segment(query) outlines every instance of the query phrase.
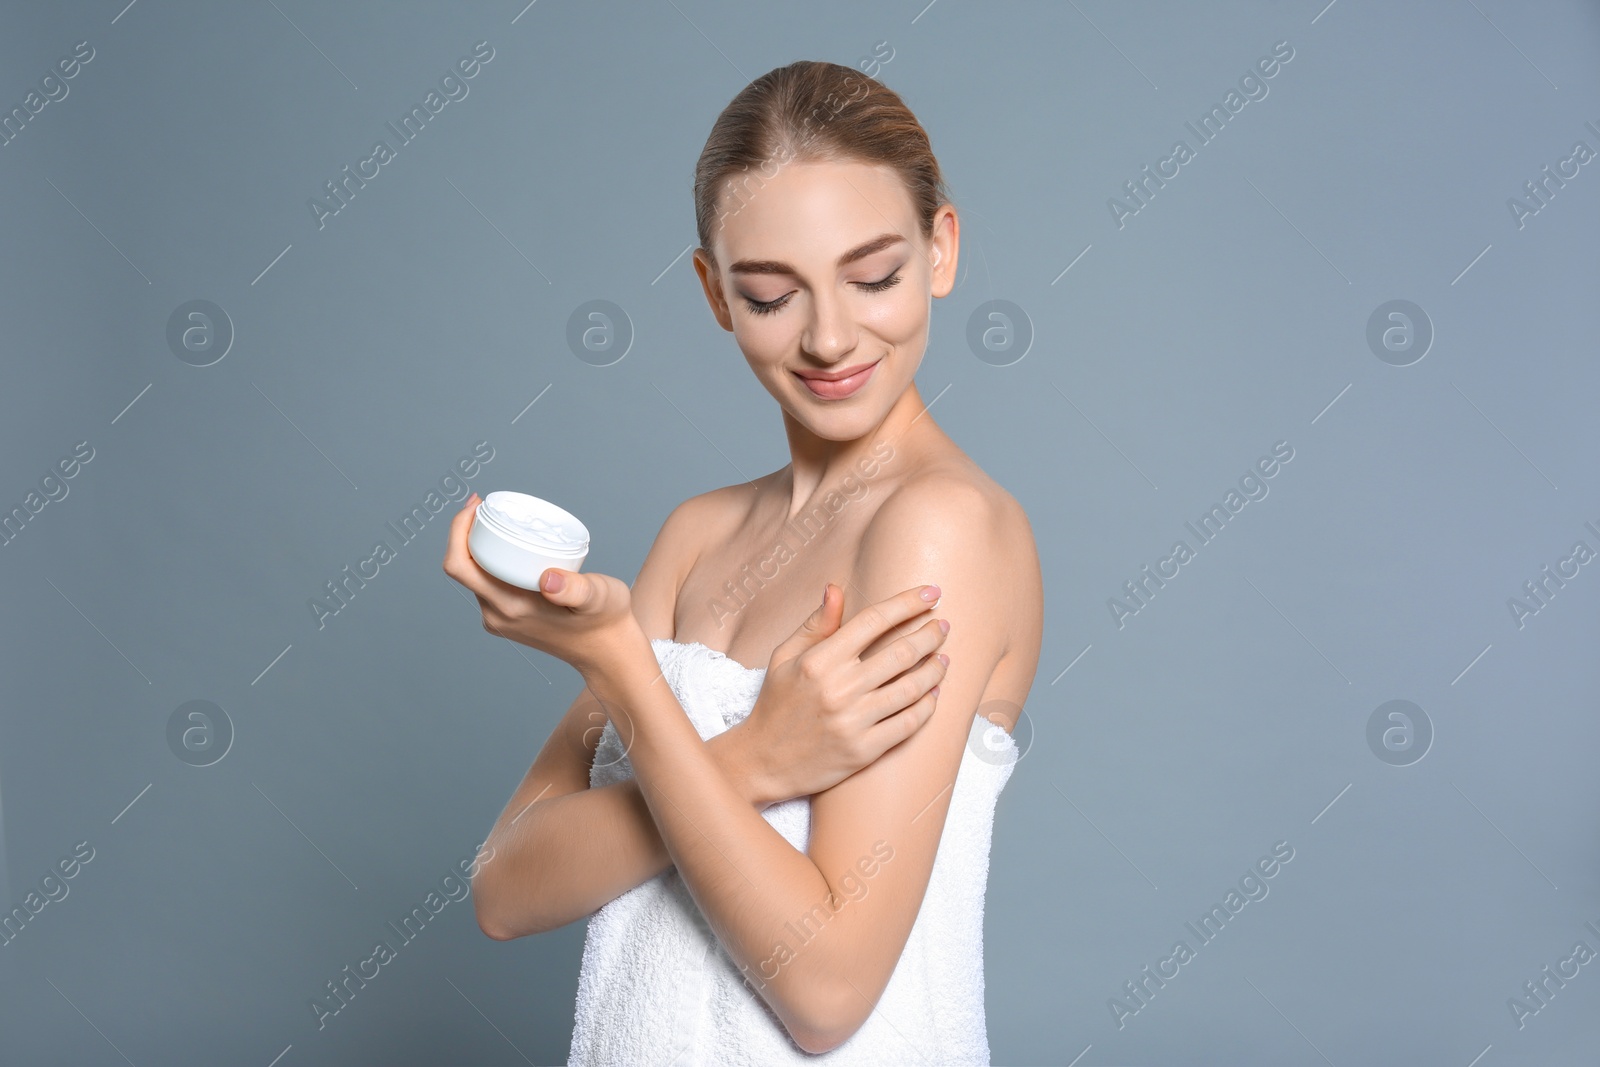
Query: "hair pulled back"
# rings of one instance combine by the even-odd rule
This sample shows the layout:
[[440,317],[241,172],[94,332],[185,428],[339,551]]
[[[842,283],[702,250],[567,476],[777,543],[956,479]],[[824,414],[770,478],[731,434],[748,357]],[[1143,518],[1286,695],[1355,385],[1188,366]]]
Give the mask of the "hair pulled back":
[[931,238],[936,209],[952,200],[924,129],[896,92],[856,69],[831,62],[804,60],[774,69],[750,82],[717,117],[693,172],[697,234],[702,249],[714,261],[712,235],[786,165],[796,162],[857,162],[890,166],[900,175],[911,198],[923,238]]

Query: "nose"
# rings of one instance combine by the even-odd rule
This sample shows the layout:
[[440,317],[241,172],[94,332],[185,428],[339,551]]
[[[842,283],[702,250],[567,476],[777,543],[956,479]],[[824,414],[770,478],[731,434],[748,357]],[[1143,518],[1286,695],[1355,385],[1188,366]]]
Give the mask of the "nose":
[[857,342],[856,329],[847,301],[832,293],[817,292],[810,301],[811,311],[800,340],[802,349],[823,363],[836,363],[855,349]]

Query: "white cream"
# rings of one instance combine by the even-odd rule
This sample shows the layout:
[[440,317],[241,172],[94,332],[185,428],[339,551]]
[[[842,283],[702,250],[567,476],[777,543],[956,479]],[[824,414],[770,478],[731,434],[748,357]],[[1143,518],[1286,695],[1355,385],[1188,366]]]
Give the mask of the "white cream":
[[575,517],[547,502],[521,493],[498,491],[489,493],[481,503],[482,513],[512,533],[531,543],[569,551],[579,548],[587,549],[589,539],[587,530]]

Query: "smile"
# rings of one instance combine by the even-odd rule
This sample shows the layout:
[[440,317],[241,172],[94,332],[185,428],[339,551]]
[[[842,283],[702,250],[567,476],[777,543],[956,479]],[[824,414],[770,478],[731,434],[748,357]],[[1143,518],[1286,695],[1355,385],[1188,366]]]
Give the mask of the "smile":
[[848,376],[835,380],[810,378],[795,372],[797,376],[815,396],[825,399],[841,399],[851,396],[861,389],[871,377],[881,359]]

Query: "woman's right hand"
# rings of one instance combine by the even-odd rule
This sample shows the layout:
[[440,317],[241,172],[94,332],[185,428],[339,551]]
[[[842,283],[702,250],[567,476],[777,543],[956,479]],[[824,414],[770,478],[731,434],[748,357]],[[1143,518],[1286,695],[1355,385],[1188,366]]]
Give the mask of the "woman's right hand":
[[748,732],[746,752],[759,766],[750,768],[771,802],[819,793],[844,780],[920,729],[930,719],[949,659],[936,651],[945,640],[948,623],[934,618],[863,660],[862,651],[890,629],[931,611],[941,595],[937,586],[917,586],[862,610],[842,627],[843,594],[828,583],[821,606],[773,653],[751,714],[738,727]]

